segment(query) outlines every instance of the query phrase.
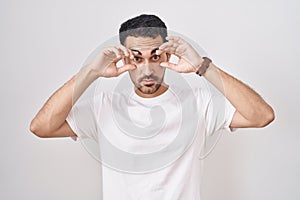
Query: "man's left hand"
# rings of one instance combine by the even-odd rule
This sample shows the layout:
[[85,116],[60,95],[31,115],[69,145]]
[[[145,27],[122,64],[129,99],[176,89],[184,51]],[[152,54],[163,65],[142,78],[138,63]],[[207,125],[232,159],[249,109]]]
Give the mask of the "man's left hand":
[[156,54],[160,55],[164,52],[175,55],[179,58],[178,63],[176,64],[169,62],[163,62],[159,64],[163,67],[169,68],[177,72],[181,73],[185,73],[196,72],[198,69],[203,60],[202,58],[192,46],[187,42],[181,38],[177,36],[169,36],[166,38],[169,42],[166,42],[160,46],[156,53]]

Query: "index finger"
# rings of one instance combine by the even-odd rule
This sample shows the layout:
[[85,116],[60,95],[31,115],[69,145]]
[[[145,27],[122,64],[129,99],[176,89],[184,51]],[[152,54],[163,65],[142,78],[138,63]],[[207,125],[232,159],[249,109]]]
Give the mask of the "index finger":
[[127,58],[129,56],[129,52],[127,48],[122,45],[120,45],[116,47],[121,51],[122,51],[123,55],[125,55]]
[[165,52],[165,51],[161,49],[157,49],[155,52],[156,55],[160,55]]
[[173,42],[165,42],[167,43],[163,43],[159,48],[158,54],[159,52],[160,54],[164,52],[168,53],[175,54],[176,50],[176,49],[178,46],[179,45]]

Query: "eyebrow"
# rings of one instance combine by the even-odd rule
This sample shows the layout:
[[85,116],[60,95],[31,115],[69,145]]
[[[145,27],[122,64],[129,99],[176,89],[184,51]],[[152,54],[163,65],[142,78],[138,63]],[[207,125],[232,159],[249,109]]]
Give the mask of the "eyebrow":
[[[134,51],[138,53],[138,55],[142,55],[142,54],[139,50],[131,49],[129,50]],[[159,48],[158,47],[154,49],[151,51],[151,54],[155,53]]]

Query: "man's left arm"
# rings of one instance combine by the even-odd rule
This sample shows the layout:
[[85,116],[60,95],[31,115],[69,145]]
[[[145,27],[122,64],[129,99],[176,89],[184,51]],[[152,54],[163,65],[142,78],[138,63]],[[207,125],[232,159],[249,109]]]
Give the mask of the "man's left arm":
[[210,61],[207,69],[207,63],[203,63],[204,59],[198,53],[188,42],[177,36],[169,36],[165,39],[169,40],[161,45],[156,53],[159,55],[165,52],[176,55],[179,59],[178,63],[176,64],[168,62],[169,61],[160,63],[161,66],[169,68],[180,73],[194,73],[198,71],[200,67],[205,66],[206,70],[201,69],[200,75],[202,75],[219,90],[220,90],[235,108],[236,110],[229,128],[263,127],[267,125],[274,120],[274,112],[270,105],[265,102],[259,94],[258,94],[252,89],[232,76],[223,71]]
[[266,103],[261,96],[248,86],[222,70],[212,63],[210,63],[208,68],[203,76],[211,83],[220,91],[224,94],[224,95],[236,109],[236,111],[230,124],[230,128],[244,128],[255,127],[257,128],[266,126],[274,120],[274,112],[271,106]]

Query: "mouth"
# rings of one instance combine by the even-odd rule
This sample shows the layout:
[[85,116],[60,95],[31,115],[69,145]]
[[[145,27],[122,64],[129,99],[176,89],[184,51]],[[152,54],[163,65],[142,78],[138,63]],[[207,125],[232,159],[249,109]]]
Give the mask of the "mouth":
[[151,84],[154,83],[154,80],[152,79],[144,79],[141,81],[147,84]]
[[142,82],[144,86],[149,87],[153,86],[155,83],[156,82],[152,79],[143,79]]

